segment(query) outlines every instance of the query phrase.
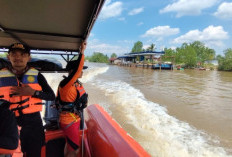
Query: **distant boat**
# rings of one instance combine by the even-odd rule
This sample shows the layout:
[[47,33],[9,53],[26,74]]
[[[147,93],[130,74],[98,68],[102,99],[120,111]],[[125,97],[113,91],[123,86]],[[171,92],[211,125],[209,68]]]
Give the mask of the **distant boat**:
[[177,66],[176,69],[179,70],[183,70],[185,69],[180,66]]
[[173,69],[173,65],[169,63],[165,63],[159,64],[160,63],[152,65],[152,69],[156,70],[157,69],[168,70],[172,70]]
[[184,68],[178,67],[177,70],[184,70]]

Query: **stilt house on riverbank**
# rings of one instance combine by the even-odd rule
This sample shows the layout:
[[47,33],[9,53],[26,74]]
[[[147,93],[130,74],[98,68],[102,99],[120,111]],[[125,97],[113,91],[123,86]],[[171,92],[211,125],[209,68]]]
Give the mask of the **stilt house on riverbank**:
[[145,51],[143,52],[129,53],[122,55],[124,56],[119,56],[118,59],[120,59],[122,63],[128,62],[133,63],[154,63],[158,61],[159,61],[160,57],[166,53],[163,51],[158,52],[154,51]]
[[167,69],[172,69],[172,63],[167,63],[169,64],[163,63],[162,62],[160,57],[166,53],[163,51],[158,52],[156,51],[145,51],[143,52],[129,53],[122,55],[124,56],[119,56],[118,58],[114,60],[114,62],[111,61],[112,64],[123,65],[121,66],[139,67],[147,68],[160,69],[160,68]]

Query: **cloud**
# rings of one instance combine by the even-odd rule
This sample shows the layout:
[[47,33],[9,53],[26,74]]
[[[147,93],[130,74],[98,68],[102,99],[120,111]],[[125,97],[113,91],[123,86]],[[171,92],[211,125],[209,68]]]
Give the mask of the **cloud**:
[[215,16],[222,19],[232,19],[232,3],[227,3],[225,2],[223,3],[218,7],[217,12],[214,13]]
[[127,20],[123,17],[118,18],[119,21],[123,21]]
[[209,8],[216,4],[219,1],[217,0],[178,0],[178,1],[168,5],[164,9],[160,10],[160,13],[174,12],[178,13],[176,15],[176,17],[179,17],[187,15],[199,15],[203,9]]
[[170,26],[157,26],[159,27],[155,27],[148,30],[146,32],[143,36],[142,34],[142,37],[161,37],[161,38],[165,36],[169,36],[174,35],[179,33],[179,28],[170,28]]
[[128,45],[129,44],[134,44],[134,40],[118,40],[117,42],[119,43]]
[[175,39],[174,39],[173,43],[177,43],[181,44],[185,42],[188,43],[195,41],[200,41],[205,43],[205,44],[214,46],[221,47],[225,44],[221,41],[229,38],[228,33],[229,32],[225,32],[222,26],[218,26],[214,27],[215,26],[210,25],[202,31],[197,30],[192,30],[181,36]]
[[146,49],[151,46],[147,44],[145,44],[144,46],[143,44],[143,49]]
[[140,22],[136,25],[140,26],[144,24],[143,22]]
[[123,8],[122,10],[122,2],[119,1],[111,3],[111,0],[107,0],[104,5],[99,16],[100,17],[98,18],[103,20],[108,18],[120,16],[122,12]]
[[176,50],[177,47],[175,46],[171,46],[170,49],[175,50]]
[[121,55],[125,53],[130,51],[130,49],[126,47],[123,46],[123,47],[116,45],[112,45],[100,42],[100,41],[95,39],[95,40],[88,41],[88,45],[86,49],[86,54],[88,55],[92,55],[92,53],[96,52],[100,52],[109,56],[113,53],[116,53],[117,55]]
[[140,13],[143,12],[144,8],[142,6],[141,8],[137,8],[132,10],[127,14],[131,15],[135,15]]
[[94,34],[92,33],[90,33],[89,37],[94,37]]

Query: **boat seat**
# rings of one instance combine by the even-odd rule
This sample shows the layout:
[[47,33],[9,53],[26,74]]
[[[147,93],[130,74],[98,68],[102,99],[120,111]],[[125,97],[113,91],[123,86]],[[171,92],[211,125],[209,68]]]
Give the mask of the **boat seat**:
[[17,150],[15,149],[13,150],[0,148],[0,155],[5,154],[12,154]]
[[59,130],[49,130],[45,132],[45,139],[46,143],[51,140],[59,138],[63,138],[61,137],[65,138],[65,137],[62,130],[58,129]]
[[45,140],[46,144],[42,147],[41,152],[41,157],[53,157],[55,155],[57,157],[63,157],[64,151],[65,141],[65,137],[62,130],[58,129],[59,130],[46,130],[45,133]]

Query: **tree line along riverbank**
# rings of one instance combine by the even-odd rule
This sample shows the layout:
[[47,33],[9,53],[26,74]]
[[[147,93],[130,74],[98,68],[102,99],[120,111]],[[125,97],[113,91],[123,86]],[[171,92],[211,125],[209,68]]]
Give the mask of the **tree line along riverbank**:
[[[168,48],[164,48],[164,55],[161,55],[158,59],[154,61],[153,59],[148,58],[141,61],[140,58],[136,58],[133,63],[129,64],[129,66],[135,66],[139,64],[139,63],[143,65],[143,67],[150,67],[151,64],[163,63],[167,62],[171,63],[175,66],[173,67],[178,67],[190,69],[196,69],[194,68],[202,69],[206,69],[215,70],[215,69],[223,71],[232,71],[232,49],[230,48],[224,50],[224,56],[222,55],[216,55],[216,54],[215,50],[207,47],[203,43],[199,41],[194,41],[196,42],[188,43],[184,43],[179,47],[175,49]],[[116,53],[111,54],[111,56],[109,57],[100,52],[94,52],[91,56],[87,56],[86,59],[87,60],[91,62],[109,63],[113,63],[113,61],[117,59],[117,57]],[[144,49],[143,47],[143,43],[141,41],[137,41],[134,45],[130,53],[128,54],[130,54],[147,51],[154,51],[155,49],[155,44],[151,44],[148,48]],[[215,61],[218,63],[214,64],[210,61]]]

